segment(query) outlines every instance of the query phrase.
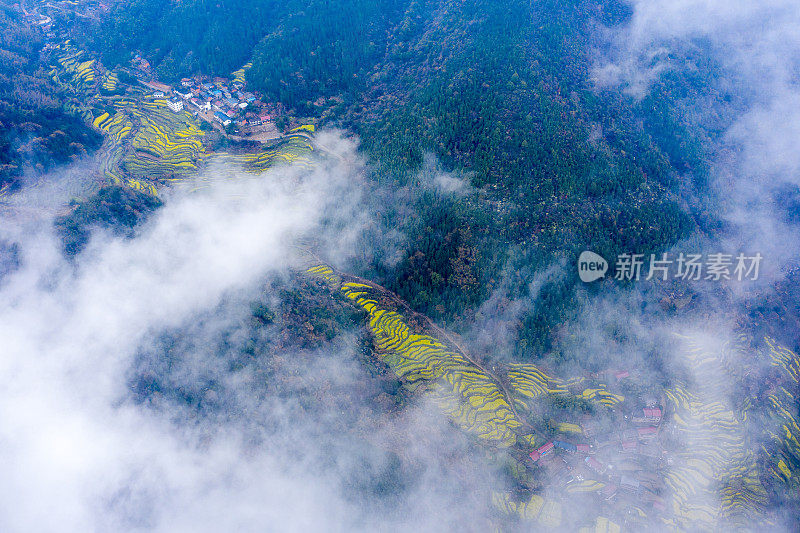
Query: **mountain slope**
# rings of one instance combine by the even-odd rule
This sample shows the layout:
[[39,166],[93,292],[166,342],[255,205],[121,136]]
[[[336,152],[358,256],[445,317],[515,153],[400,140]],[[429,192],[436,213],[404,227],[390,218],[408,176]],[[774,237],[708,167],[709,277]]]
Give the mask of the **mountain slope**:
[[[649,254],[669,247],[696,227],[678,195],[680,179],[670,150],[687,132],[660,124],[656,138],[641,108],[622,95],[596,92],[590,77],[595,28],[624,21],[629,14],[624,4],[614,0],[561,3],[548,1],[472,2],[409,0],[397,1],[349,0],[344,3],[310,0],[283,3],[236,4],[193,1],[167,5],[147,0],[118,5],[109,24],[103,24],[93,45],[103,47],[108,58],[124,60],[136,49],[150,59],[158,72],[177,77],[195,70],[224,75],[250,59],[247,84],[304,116],[315,116],[320,124],[343,127],[361,136],[363,152],[374,162],[374,183],[404,192],[407,206],[381,208],[387,225],[409,236],[400,257],[391,268],[381,255],[350,267],[400,293],[417,310],[459,328],[469,323],[481,303],[502,285],[507,297],[525,297],[535,276],[556,263],[571,262],[587,247],[609,258],[625,252]],[[572,313],[575,277],[559,275],[540,288],[549,304],[525,315],[518,333],[520,355],[549,348],[555,326]],[[426,153],[435,156],[434,172],[452,172],[469,183],[458,195],[434,189],[425,181]],[[214,33],[217,25],[241,36],[231,40]],[[172,57],[195,58],[176,70]],[[151,28],[159,36],[137,35],[137,27]]]

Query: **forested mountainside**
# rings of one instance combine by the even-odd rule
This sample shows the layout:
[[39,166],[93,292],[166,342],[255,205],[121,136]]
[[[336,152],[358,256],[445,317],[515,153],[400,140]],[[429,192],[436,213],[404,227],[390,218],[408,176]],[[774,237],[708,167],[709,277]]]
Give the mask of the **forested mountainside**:
[[66,113],[57,89],[45,72],[38,57],[44,44],[43,35],[38,29],[22,22],[22,14],[0,3],[0,190],[10,185],[25,172],[26,167],[40,171],[50,168],[55,164],[63,163],[92,151],[100,145],[101,136],[92,130],[79,119]]
[[[109,20],[75,36],[88,47],[102,50],[107,66],[128,61],[133,50],[148,58],[158,75],[173,79],[196,71],[225,75],[250,60],[247,83],[272,99],[325,125],[342,126],[359,135],[363,150],[375,161],[374,182],[401,186],[407,193],[408,209],[386,211],[386,223],[409,234],[401,258],[389,267],[385,257],[373,257],[351,267],[382,282],[409,300],[416,309],[457,328],[502,283],[509,297],[525,296],[537,271],[561,258],[571,261],[579,250],[589,246],[608,258],[633,249],[645,254],[666,248],[691,232],[698,223],[676,193],[682,180],[702,180],[704,169],[695,134],[678,118],[676,94],[691,90],[684,78],[667,79],[643,101],[596,90],[590,78],[591,37],[600,26],[624,23],[630,11],[622,1],[537,2],[373,1],[213,2],[193,1],[174,3],[137,0],[116,5]],[[556,276],[540,289],[547,304],[521,320],[519,350],[548,348],[554,327],[571,312],[574,279]],[[442,195],[419,178],[428,153],[442,170],[454,172],[469,183],[465,195]]]
[[[687,531],[754,530],[795,531],[800,513],[800,330],[798,297],[800,222],[800,112],[800,44],[790,44],[800,22],[800,9],[789,0],[753,2],[754,7],[658,0],[243,0],[17,0],[3,13],[0,43],[0,140],[0,339],[0,454],[9,466],[0,481],[0,531],[414,530]],[[643,258],[639,274],[621,277],[621,253]]]

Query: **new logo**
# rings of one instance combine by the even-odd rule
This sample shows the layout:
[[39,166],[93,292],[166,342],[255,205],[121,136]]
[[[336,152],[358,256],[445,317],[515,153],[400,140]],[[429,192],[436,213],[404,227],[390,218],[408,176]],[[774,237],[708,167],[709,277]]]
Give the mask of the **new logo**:
[[578,271],[580,279],[584,282],[588,283],[604,277],[608,269],[608,263],[602,256],[590,251],[583,251],[578,258]]

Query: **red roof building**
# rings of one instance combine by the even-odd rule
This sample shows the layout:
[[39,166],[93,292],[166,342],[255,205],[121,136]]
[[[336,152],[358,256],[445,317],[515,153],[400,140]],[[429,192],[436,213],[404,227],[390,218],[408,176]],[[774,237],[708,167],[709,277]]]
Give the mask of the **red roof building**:
[[662,416],[662,412],[660,408],[644,408],[643,411],[645,417],[649,419],[660,420]]
[[642,428],[637,428],[638,436],[641,438],[651,438],[656,435],[658,431],[658,427],[646,427]]
[[585,460],[586,465],[597,473],[601,473],[605,472],[605,466],[598,461],[593,457],[587,457]]
[[540,447],[536,450],[540,455],[540,456],[544,456],[554,448],[554,442],[550,441]]
[[581,453],[588,454],[591,452],[591,447],[587,444],[578,444],[577,446],[576,444],[577,452]]

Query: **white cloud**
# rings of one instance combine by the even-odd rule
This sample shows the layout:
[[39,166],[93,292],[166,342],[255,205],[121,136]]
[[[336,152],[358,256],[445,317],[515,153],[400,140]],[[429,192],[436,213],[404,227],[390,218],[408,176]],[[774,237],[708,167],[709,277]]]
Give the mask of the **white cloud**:
[[[790,0],[760,0],[747,2],[716,0],[633,0],[633,16],[626,26],[605,30],[605,37],[611,45],[610,52],[597,59],[594,74],[598,86],[606,88],[618,87],[637,98],[644,97],[653,82],[667,70],[688,71],[697,67],[677,60],[684,55],[671,53],[679,48],[691,56],[708,54],[719,67],[718,76],[705,81],[734,99],[725,104],[734,115],[718,146],[709,146],[713,153],[712,197],[719,203],[716,210],[720,217],[732,223],[734,230],[726,235],[723,244],[732,251],[761,252],[764,256],[764,280],[771,280],[780,275],[781,267],[797,255],[794,246],[800,236],[796,227],[787,223],[781,207],[775,204],[774,194],[784,186],[800,186],[800,37],[800,4]],[[697,125],[714,128],[718,102],[693,102],[707,116]]]
[[[226,167],[208,171],[224,177],[196,194],[176,193],[129,239],[98,232],[73,264],[63,259],[49,222],[3,220],[0,238],[19,243],[21,266],[0,281],[0,453],[4,465],[0,483],[0,531],[289,531],[415,528],[423,530],[486,519],[484,506],[458,507],[471,498],[490,501],[481,490],[485,472],[479,461],[463,461],[471,455],[463,435],[424,405],[391,416],[378,412],[356,392],[369,381],[348,339],[339,339],[325,350],[262,354],[261,364],[278,364],[276,382],[298,387],[281,396],[262,370],[230,368],[236,351],[224,343],[244,334],[250,300],[266,276],[282,276],[305,262],[302,245],[309,242],[332,257],[346,258],[362,225],[370,219],[361,191],[361,165],[352,143],[335,137],[325,138],[340,154],[318,163],[312,172],[283,167],[249,179]],[[383,470],[408,482],[395,494],[376,496],[351,481],[380,479]],[[168,389],[139,398],[130,380],[149,375]],[[302,406],[304,387],[318,387],[322,400],[310,411]],[[175,390],[200,394],[200,407],[181,400]],[[390,459],[400,454],[400,473]],[[373,509],[383,501],[388,508],[377,514]]]
[[[105,516],[99,508],[111,504],[114,493],[135,492],[136,485],[147,485],[148,505],[157,508],[171,501],[183,521],[187,512],[201,529],[211,513],[226,516],[211,494],[228,486],[225,475],[242,476],[249,472],[240,465],[235,437],[215,442],[207,449],[199,449],[194,437],[177,435],[168,423],[127,403],[126,375],[137,349],[151,336],[169,327],[177,327],[195,314],[216,305],[227,293],[252,286],[267,273],[299,263],[294,240],[315,228],[326,208],[335,181],[281,169],[253,179],[219,183],[203,193],[172,198],[132,240],[98,235],[72,270],[61,258],[54,237],[41,227],[21,243],[22,267],[8,277],[0,292],[0,337],[4,338],[0,380],[4,393],[0,399],[0,448],[8,464],[0,486],[0,530],[104,530],[96,518]],[[163,508],[163,515],[152,518],[158,524],[170,523],[171,509]],[[265,469],[264,459],[252,459],[254,469]],[[232,508],[245,502],[229,501]]]

